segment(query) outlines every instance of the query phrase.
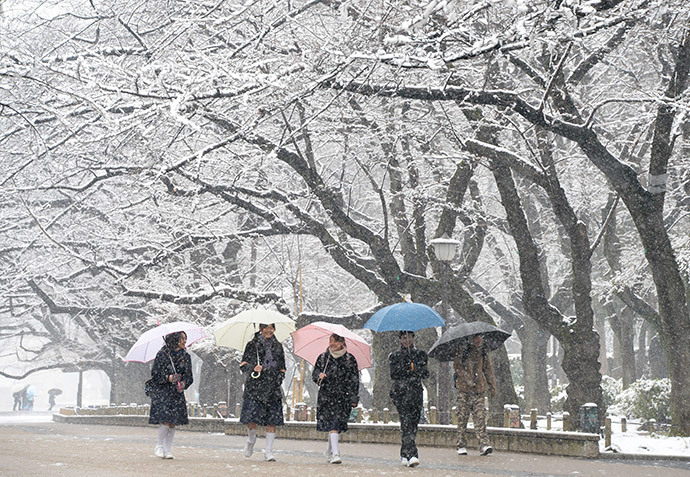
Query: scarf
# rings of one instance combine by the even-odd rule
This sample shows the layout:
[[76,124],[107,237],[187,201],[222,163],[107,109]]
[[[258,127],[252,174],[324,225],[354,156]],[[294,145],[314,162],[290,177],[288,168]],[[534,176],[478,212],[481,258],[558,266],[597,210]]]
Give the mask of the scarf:
[[276,363],[273,358],[272,353],[272,339],[266,339],[260,334],[260,343],[264,345],[265,351],[264,361],[262,364],[263,369],[271,369],[275,367]]
[[339,358],[345,355],[346,352],[347,354],[347,350],[344,346],[344,348],[338,351],[332,351],[330,348],[328,349],[330,354],[333,358]]

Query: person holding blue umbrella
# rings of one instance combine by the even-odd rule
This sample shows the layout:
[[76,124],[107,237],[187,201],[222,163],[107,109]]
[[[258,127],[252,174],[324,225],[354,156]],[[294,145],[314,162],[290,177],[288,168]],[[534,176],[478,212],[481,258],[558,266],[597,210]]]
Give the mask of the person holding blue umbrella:
[[400,415],[401,439],[402,443],[400,453],[402,464],[409,467],[416,467],[419,463],[418,449],[415,442],[418,425],[423,407],[423,393],[422,380],[428,378],[430,374],[427,367],[428,359],[427,353],[414,347],[414,331],[399,331],[401,348],[389,355],[390,375],[393,381],[390,392],[390,396]]
[[401,348],[389,355],[390,375],[393,381],[390,392],[390,396],[399,413],[401,429],[401,448],[400,453],[402,465],[415,468],[419,463],[418,449],[415,442],[417,430],[423,407],[423,392],[422,379],[428,378],[430,374],[427,367],[428,358],[427,353],[414,347],[414,332],[420,329],[445,326],[445,321],[437,312],[427,305],[404,301],[380,309],[371,317],[363,327],[377,332],[390,331],[399,331]]

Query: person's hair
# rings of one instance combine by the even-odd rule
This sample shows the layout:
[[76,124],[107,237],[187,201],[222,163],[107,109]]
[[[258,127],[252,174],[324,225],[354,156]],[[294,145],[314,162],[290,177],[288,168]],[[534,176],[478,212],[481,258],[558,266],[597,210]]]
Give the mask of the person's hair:
[[174,332],[169,334],[164,337],[165,345],[169,350],[173,350],[177,349],[179,342],[180,338],[184,335],[186,338],[186,333],[182,331]]
[[271,323],[267,324],[261,323],[259,325],[259,329],[260,331],[270,326],[271,328],[272,326],[275,331],[275,324]]
[[414,331],[404,330],[399,332],[399,337],[402,337],[406,335],[410,335],[410,336],[414,337]]
[[333,338],[334,341],[342,343],[345,343],[345,338],[335,333],[332,333],[330,337]]

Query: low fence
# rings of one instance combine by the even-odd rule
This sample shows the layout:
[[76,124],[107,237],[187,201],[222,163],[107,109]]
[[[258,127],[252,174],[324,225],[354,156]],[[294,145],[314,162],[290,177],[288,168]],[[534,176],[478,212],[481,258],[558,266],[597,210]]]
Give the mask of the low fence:
[[[592,433],[500,427],[488,427],[489,436],[495,449],[508,451],[594,458],[599,456],[599,434]],[[54,414],[54,421],[70,423],[139,426],[147,426],[149,405],[126,405],[78,409],[72,408],[62,408],[59,414]],[[400,432],[395,413],[385,410],[380,413],[358,408],[353,414],[349,432],[342,435],[342,442],[400,444]],[[189,403],[190,424],[184,430],[208,432],[223,432],[229,435],[246,435],[246,426],[233,417],[229,418],[220,417],[224,413],[230,415],[222,402],[211,406]],[[286,424],[277,428],[277,435],[282,438],[324,440],[324,433],[316,430],[314,409],[299,405],[295,411],[286,408]],[[429,424],[420,424],[417,440],[418,445],[455,448],[457,435],[456,425],[440,425],[435,423],[436,414],[432,408],[428,414]],[[467,435],[469,447],[476,447],[478,443],[473,428],[469,427]],[[240,414],[236,407],[235,414]]]

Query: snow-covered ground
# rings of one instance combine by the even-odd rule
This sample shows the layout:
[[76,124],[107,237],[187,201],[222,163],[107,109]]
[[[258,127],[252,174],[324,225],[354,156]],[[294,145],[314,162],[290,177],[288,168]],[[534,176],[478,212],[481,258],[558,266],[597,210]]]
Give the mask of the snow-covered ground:
[[[627,433],[620,432],[620,422],[613,421],[612,446],[615,452],[630,454],[675,456],[690,457],[690,437],[669,437],[637,431],[639,423],[629,421]],[[26,423],[38,423],[52,421],[52,412],[3,412],[0,415],[0,425],[14,425]],[[605,454],[604,440],[600,439],[600,451]]]
[[[611,445],[612,449],[616,452],[632,454],[643,454],[677,456],[690,457],[690,438],[686,437],[672,437],[653,435],[646,433],[639,433],[632,431],[627,431],[629,432],[612,434]],[[603,438],[600,442],[600,452],[605,452],[604,443]]]
[[[634,454],[647,454],[690,457],[690,437],[670,437],[653,433],[638,430],[640,423],[636,421],[628,421],[627,430],[625,433],[621,432],[620,420],[616,418],[612,418],[611,450],[607,452],[614,452]],[[606,452],[603,438],[600,442],[600,452]]]

